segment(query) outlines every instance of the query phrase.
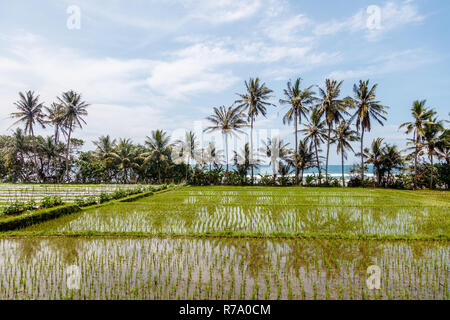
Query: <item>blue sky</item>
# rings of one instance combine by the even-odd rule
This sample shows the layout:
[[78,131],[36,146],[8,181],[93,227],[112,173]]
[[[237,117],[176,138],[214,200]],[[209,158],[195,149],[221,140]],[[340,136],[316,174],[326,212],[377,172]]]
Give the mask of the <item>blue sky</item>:
[[[278,106],[270,110],[267,119],[258,119],[257,128],[264,137],[264,130],[278,130],[288,141],[292,141],[292,128],[282,125],[281,117],[287,111],[277,103],[288,80],[301,77],[306,85],[322,85],[326,76],[345,81],[341,95],[350,95],[353,84],[362,78],[378,84],[378,96],[383,104],[390,106],[389,118],[384,127],[375,126],[367,139],[368,144],[373,137],[383,136],[386,141],[404,147],[406,136],[397,130],[398,124],[409,120],[409,108],[415,99],[427,99],[428,105],[434,107],[442,118],[448,118],[450,96],[449,31],[450,2],[434,0],[384,1],[347,0],[343,1],[227,0],[200,0],[66,1],[58,0],[24,1],[0,1],[0,133],[5,134],[12,121],[8,118],[19,91],[36,90],[48,105],[63,91],[73,89],[81,92],[90,105],[87,127],[74,134],[89,143],[103,133],[117,137],[130,137],[136,142],[142,142],[152,129],[162,128],[177,136],[186,129],[200,128],[213,106],[230,105],[236,100],[236,93],[244,91],[244,80],[258,75],[274,92],[273,102]],[[81,9],[80,29],[67,29],[67,8],[74,5]],[[380,19],[375,21],[373,11],[367,9],[375,4],[379,9]],[[330,163],[339,163],[340,158],[333,151]]]

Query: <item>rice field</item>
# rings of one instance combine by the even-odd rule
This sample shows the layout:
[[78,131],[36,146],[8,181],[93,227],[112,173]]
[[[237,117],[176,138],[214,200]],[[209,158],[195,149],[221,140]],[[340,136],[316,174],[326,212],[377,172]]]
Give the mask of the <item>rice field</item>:
[[22,202],[33,201],[40,202],[44,197],[53,196],[57,196],[67,203],[75,202],[78,199],[85,199],[92,196],[96,197],[102,193],[111,193],[119,189],[126,190],[135,188],[136,185],[99,184],[95,185],[84,184],[86,185],[75,184],[71,185],[63,184],[0,184],[0,207],[16,201]]
[[334,189],[318,190],[291,188],[251,188],[235,189],[222,187],[220,188],[184,188],[131,203],[121,203],[78,213],[28,228],[26,231],[34,231],[65,234],[90,233],[141,233],[149,235],[220,235],[259,236],[340,235],[354,237],[365,237],[406,238],[450,236],[450,203],[445,192],[443,196],[418,195],[400,191],[356,189],[352,191]]
[[[417,299],[450,300],[450,197],[448,192],[323,188],[215,187],[183,187],[128,203],[117,203],[87,210],[13,232],[0,234],[0,299],[234,299],[250,300],[259,299],[306,300],[339,299]],[[380,289],[369,288],[368,267],[379,267]]]
[[[225,299],[281,299],[285,300],[322,299],[450,299],[450,289],[448,243],[415,241],[411,242],[400,242],[321,240],[217,239],[117,239],[104,238],[96,239],[73,238],[0,239],[0,299]],[[381,268],[381,285],[379,290],[368,290],[367,285],[367,266],[376,264]],[[74,269],[79,270],[78,289],[74,291],[70,281]]]

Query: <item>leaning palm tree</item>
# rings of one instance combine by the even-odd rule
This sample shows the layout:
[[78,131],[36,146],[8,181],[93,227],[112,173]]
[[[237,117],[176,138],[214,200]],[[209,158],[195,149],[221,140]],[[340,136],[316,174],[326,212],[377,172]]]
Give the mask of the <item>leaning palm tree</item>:
[[66,173],[67,181],[71,180],[70,179],[69,166],[69,160],[71,137],[72,133],[77,127],[82,128],[82,124],[86,124],[86,121],[82,118],[88,114],[86,108],[90,105],[83,101],[81,94],[77,93],[73,91],[63,92],[62,97],[58,97],[58,100],[63,109],[64,128],[67,130],[67,139],[66,160],[65,158],[66,166]]
[[358,133],[350,128],[350,123],[344,120],[337,126],[337,127],[334,131],[334,139],[337,144],[337,153],[341,155],[342,179],[342,186],[345,187],[344,166],[344,159],[347,159],[346,150],[354,151],[350,143],[351,142],[358,141],[359,139]]
[[44,114],[42,110],[44,106],[39,100],[39,95],[35,95],[34,91],[28,91],[25,93],[19,92],[20,99],[16,102],[14,104],[18,110],[18,112],[11,113],[10,117],[19,119],[13,123],[11,127],[15,125],[20,123],[24,123],[25,128],[23,133],[31,135],[33,142],[34,164],[36,173],[38,179],[39,177],[37,159],[35,147],[35,138],[34,129],[36,124],[40,125],[43,129],[45,127],[45,123]]
[[406,134],[413,132],[413,138],[412,142],[414,146],[414,175],[413,184],[415,190],[417,186],[417,171],[418,157],[420,146],[420,141],[425,133],[424,128],[425,124],[432,124],[432,122],[428,120],[435,115],[435,111],[426,107],[426,100],[419,101],[417,100],[412,104],[411,113],[414,121],[406,122],[400,125],[399,128],[406,128]]
[[313,108],[308,123],[305,124],[305,128],[299,131],[304,133],[306,141],[309,142],[311,147],[314,146],[316,161],[315,161],[318,169],[319,181],[319,186],[321,183],[321,167],[319,159],[319,148],[322,143],[327,139],[327,135],[325,127],[326,125],[326,121],[321,119],[321,116],[317,108]]
[[361,133],[361,147],[360,145],[361,153],[361,179],[364,183],[364,155],[363,157],[364,149],[364,135],[365,131],[370,132],[371,130],[371,119],[376,120],[379,124],[383,126],[383,120],[388,119],[383,115],[387,114],[388,107],[380,104],[380,102],[376,100],[376,92],[377,84],[374,84],[371,88],[369,85],[369,80],[365,81],[360,80],[359,85],[353,85],[354,97],[351,101],[352,106],[356,108],[356,114],[355,112],[357,130]]
[[[302,79],[298,78],[292,86],[291,80],[287,84],[287,89],[284,90],[285,99],[280,99],[279,103],[283,105],[289,105],[290,108],[283,118],[283,124],[294,122],[295,150],[295,154],[297,154],[298,148],[298,125],[300,125],[302,121],[302,117],[306,118],[309,111],[308,106],[312,104],[316,100],[315,96],[315,92],[312,91],[313,86],[303,89],[300,88]],[[299,169],[297,164],[295,161],[296,180],[296,184],[299,185]]]
[[147,136],[145,143],[149,148],[150,152],[141,154],[145,158],[144,163],[147,163],[152,160],[156,163],[158,175],[158,181],[161,185],[161,167],[163,166],[168,167],[168,161],[170,158],[171,147],[170,140],[170,136],[165,131],[161,130],[155,130],[151,132],[151,137]]
[[208,120],[213,124],[207,128],[203,131],[208,132],[221,131],[225,141],[226,165],[226,173],[228,176],[228,167],[229,163],[228,152],[228,137],[234,135],[237,133],[244,133],[241,129],[248,126],[247,122],[244,119],[239,107],[234,108],[230,106],[228,109],[223,106],[219,108],[214,107],[213,115],[206,118]]
[[330,145],[332,141],[331,133],[334,125],[339,123],[343,119],[343,115],[347,114],[346,109],[347,104],[345,100],[339,99],[340,91],[343,81],[338,82],[335,80],[325,79],[325,89],[319,88],[319,96],[320,94],[319,102],[316,106],[320,115],[324,115],[328,127],[327,140],[326,168],[326,182],[328,185],[328,171],[329,153]]
[[[249,82],[245,82],[246,89],[246,93],[242,94],[237,94],[242,98],[238,100],[234,103],[238,103],[238,107],[241,108],[242,112],[246,112],[250,123],[251,132],[250,135],[250,162],[254,162],[253,151],[253,129],[255,120],[260,114],[265,117],[267,112],[267,106],[275,106],[267,101],[271,98],[270,94],[274,92],[266,87],[265,83],[261,84],[259,78],[250,78]],[[253,185],[254,179],[254,168],[255,167],[251,166],[251,182]]]
[[430,185],[430,189],[433,189],[433,182],[434,160],[434,156],[438,156],[438,147],[440,140],[440,134],[444,129],[442,121],[438,121],[437,118],[430,118],[430,123],[424,124],[424,133],[423,137],[422,142],[423,147],[425,148],[429,158],[431,167]]

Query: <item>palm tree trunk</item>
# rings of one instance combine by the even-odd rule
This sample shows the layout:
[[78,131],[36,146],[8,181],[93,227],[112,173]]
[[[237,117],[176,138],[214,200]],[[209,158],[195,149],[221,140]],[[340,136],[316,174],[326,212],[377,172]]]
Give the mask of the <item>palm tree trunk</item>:
[[413,187],[414,191],[417,187],[417,169],[418,151],[417,130],[415,130],[414,135],[415,150],[414,161],[414,172]]
[[341,148],[341,161],[342,177],[342,187],[345,187],[345,183],[344,170],[344,154],[343,145]]
[[361,182],[364,187],[364,158],[363,149],[364,141],[363,143],[364,137],[364,127],[361,126],[362,130],[361,135],[361,145],[360,149],[361,155]]
[[431,176],[430,185],[430,189],[433,189],[433,168],[434,170],[433,156],[434,155],[430,154],[431,170]]
[[36,141],[33,128],[31,126],[30,128],[30,132],[31,132],[33,148],[34,162],[34,166],[36,174],[36,178],[38,182],[40,180],[38,167],[36,147],[36,145],[35,147]]
[[70,146],[70,142],[72,130],[72,122],[69,127],[68,137],[67,142],[66,159],[65,158],[66,166],[66,174],[67,182],[71,181],[70,180],[69,167],[69,160]]
[[189,155],[187,159],[186,174],[186,182],[188,181],[188,177],[189,165],[190,159]]
[[321,185],[321,168],[319,160],[318,149],[318,144],[317,137],[315,137],[315,144],[314,142],[315,147],[316,159],[318,171],[319,177],[319,185]]
[[296,181],[296,185],[299,185],[299,181],[298,177],[299,173],[298,168],[298,134],[297,125],[298,111],[299,110],[295,109],[295,148],[295,163]]
[[160,166],[158,162],[158,181],[160,185],[161,183],[161,177]]
[[250,155],[251,173],[251,183],[253,186],[254,182],[254,177],[253,160],[253,127],[254,119],[252,115],[251,120],[251,131],[250,148]]
[[226,133],[225,136],[225,145],[226,151],[225,149],[226,153],[226,176],[228,177],[229,166],[228,161],[229,163],[228,152],[228,138]]
[[328,123],[328,130],[327,143],[327,147],[326,164],[326,175],[325,180],[326,178],[326,184],[328,184],[328,172],[329,154],[330,147],[331,131],[331,125],[332,124]]

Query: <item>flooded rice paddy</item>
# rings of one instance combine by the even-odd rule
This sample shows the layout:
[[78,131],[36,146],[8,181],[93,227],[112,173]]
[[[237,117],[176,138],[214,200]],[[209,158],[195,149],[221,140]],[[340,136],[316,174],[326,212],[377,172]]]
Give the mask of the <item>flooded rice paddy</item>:
[[122,203],[86,211],[29,228],[28,231],[42,231],[68,233],[90,232],[97,233],[143,233],[155,235],[203,235],[214,234],[267,235],[332,234],[338,234],[354,236],[422,236],[450,235],[450,201],[445,198],[417,194],[413,195],[407,192],[387,190],[379,190],[375,191],[356,189],[352,192],[320,189],[313,191],[308,189],[252,188],[235,189],[221,188],[185,188],[130,203]]
[[[118,203],[80,212],[0,236],[0,299],[284,299],[426,299],[449,300],[450,272],[450,199],[448,193],[358,189],[320,189],[282,188],[185,187],[129,203]],[[380,271],[380,289],[370,289],[368,266],[378,266]],[[310,234],[322,237],[301,237]]]
[[[448,243],[415,241],[405,242],[313,240],[223,239],[125,239],[42,238],[38,239],[0,239],[0,299],[261,299],[449,299],[450,288]],[[381,284],[379,290],[369,290],[366,283],[368,276],[366,272],[369,265],[378,265],[381,269]],[[78,286],[75,291],[68,283],[75,267],[79,270]]]

